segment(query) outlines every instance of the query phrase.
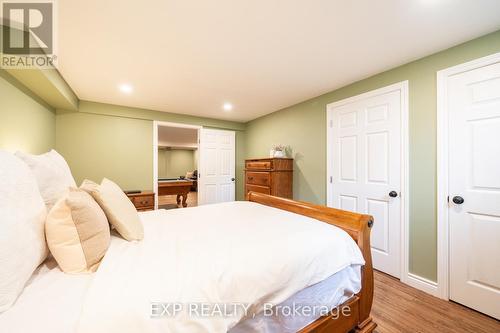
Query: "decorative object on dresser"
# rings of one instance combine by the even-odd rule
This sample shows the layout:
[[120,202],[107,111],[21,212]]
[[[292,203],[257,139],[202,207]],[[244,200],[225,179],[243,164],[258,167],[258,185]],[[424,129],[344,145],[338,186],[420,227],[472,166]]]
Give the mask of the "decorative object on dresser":
[[287,148],[288,147],[282,144],[274,144],[270,152],[270,157],[273,158],[286,158],[287,156],[286,152]]
[[138,211],[145,211],[154,210],[155,194],[154,192],[150,191],[125,191],[125,193],[129,198],[132,202]]
[[263,159],[249,159],[245,161],[245,194],[248,195],[248,192],[252,191],[285,198],[293,198],[293,158],[265,158]]

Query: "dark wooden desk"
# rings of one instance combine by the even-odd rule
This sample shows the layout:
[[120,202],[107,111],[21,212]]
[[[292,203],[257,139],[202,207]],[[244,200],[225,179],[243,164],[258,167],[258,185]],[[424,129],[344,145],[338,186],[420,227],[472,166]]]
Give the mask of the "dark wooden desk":
[[177,204],[181,204],[181,196],[182,198],[182,206],[187,208],[187,200],[188,194],[190,190],[193,185],[193,181],[188,180],[172,179],[158,179],[158,196],[167,195],[176,195]]

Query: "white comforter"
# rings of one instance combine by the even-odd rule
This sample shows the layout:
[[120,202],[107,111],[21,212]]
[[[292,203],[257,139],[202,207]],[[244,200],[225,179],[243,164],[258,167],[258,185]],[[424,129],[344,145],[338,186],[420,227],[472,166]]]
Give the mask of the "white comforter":
[[[301,289],[321,281],[349,265],[364,264],[362,256],[354,241],[341,229],[295,214],[249,202],[228,203],[167,211],[161,210],[141,214],[146,236],[142,242],[128,242],[118,238],[114,239],[88,291],[79,325],[79,333],[226,332],[240,321],[243,315],[242,307],[236,306],[237,311],[228,316],[200,316],[201,312],[190,310],[199,309],[199,304],[212,304],[209,312],[219,309],[213,305],[242,303],[246,306],[252,305],[249,315],[261,311],[264,303],[279,304]],[[157,308],[158,302],[175,303],[183,309],[174,316],[151,317],[152,303]]]

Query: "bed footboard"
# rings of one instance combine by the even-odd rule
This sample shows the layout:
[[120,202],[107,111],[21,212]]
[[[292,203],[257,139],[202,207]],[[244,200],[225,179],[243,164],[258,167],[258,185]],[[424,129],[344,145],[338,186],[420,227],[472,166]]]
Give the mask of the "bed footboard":
[[365,333],[372,332],[377,325],[372,320],[370,314],[372,306],[374,286],[372,260],[370,242],[370,231],[373,224],[373,218],[370,216],[336,209],[318,205],[276,197],[250,191],[247,195],[247,200],[310,217],[326,223],[334,225],[344,230],[352,237],[359,247],[364,257],[366,263],[362,269],[362,289],[357,295],[338,307],[340,310],[347,305],[351,310],[349,315],[331,315],[322,317],[309,325],[299,332],[303,333],[317,332],[344,333],[354,330],[356,332]]

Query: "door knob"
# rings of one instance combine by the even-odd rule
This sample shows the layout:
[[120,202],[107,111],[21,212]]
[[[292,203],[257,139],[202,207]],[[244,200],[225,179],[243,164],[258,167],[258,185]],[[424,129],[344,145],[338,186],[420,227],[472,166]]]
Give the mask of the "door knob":
[[454,196],[452,200],[454,203],[459,205],[464,203],[464,199],[460,196]]
[[235,181],[235,178],[231,178],[231,181]]
[[391,191],[390,193],[389,191],[389,196],[393,198],[397,197],[398,195],[399,194],[395,191]]

